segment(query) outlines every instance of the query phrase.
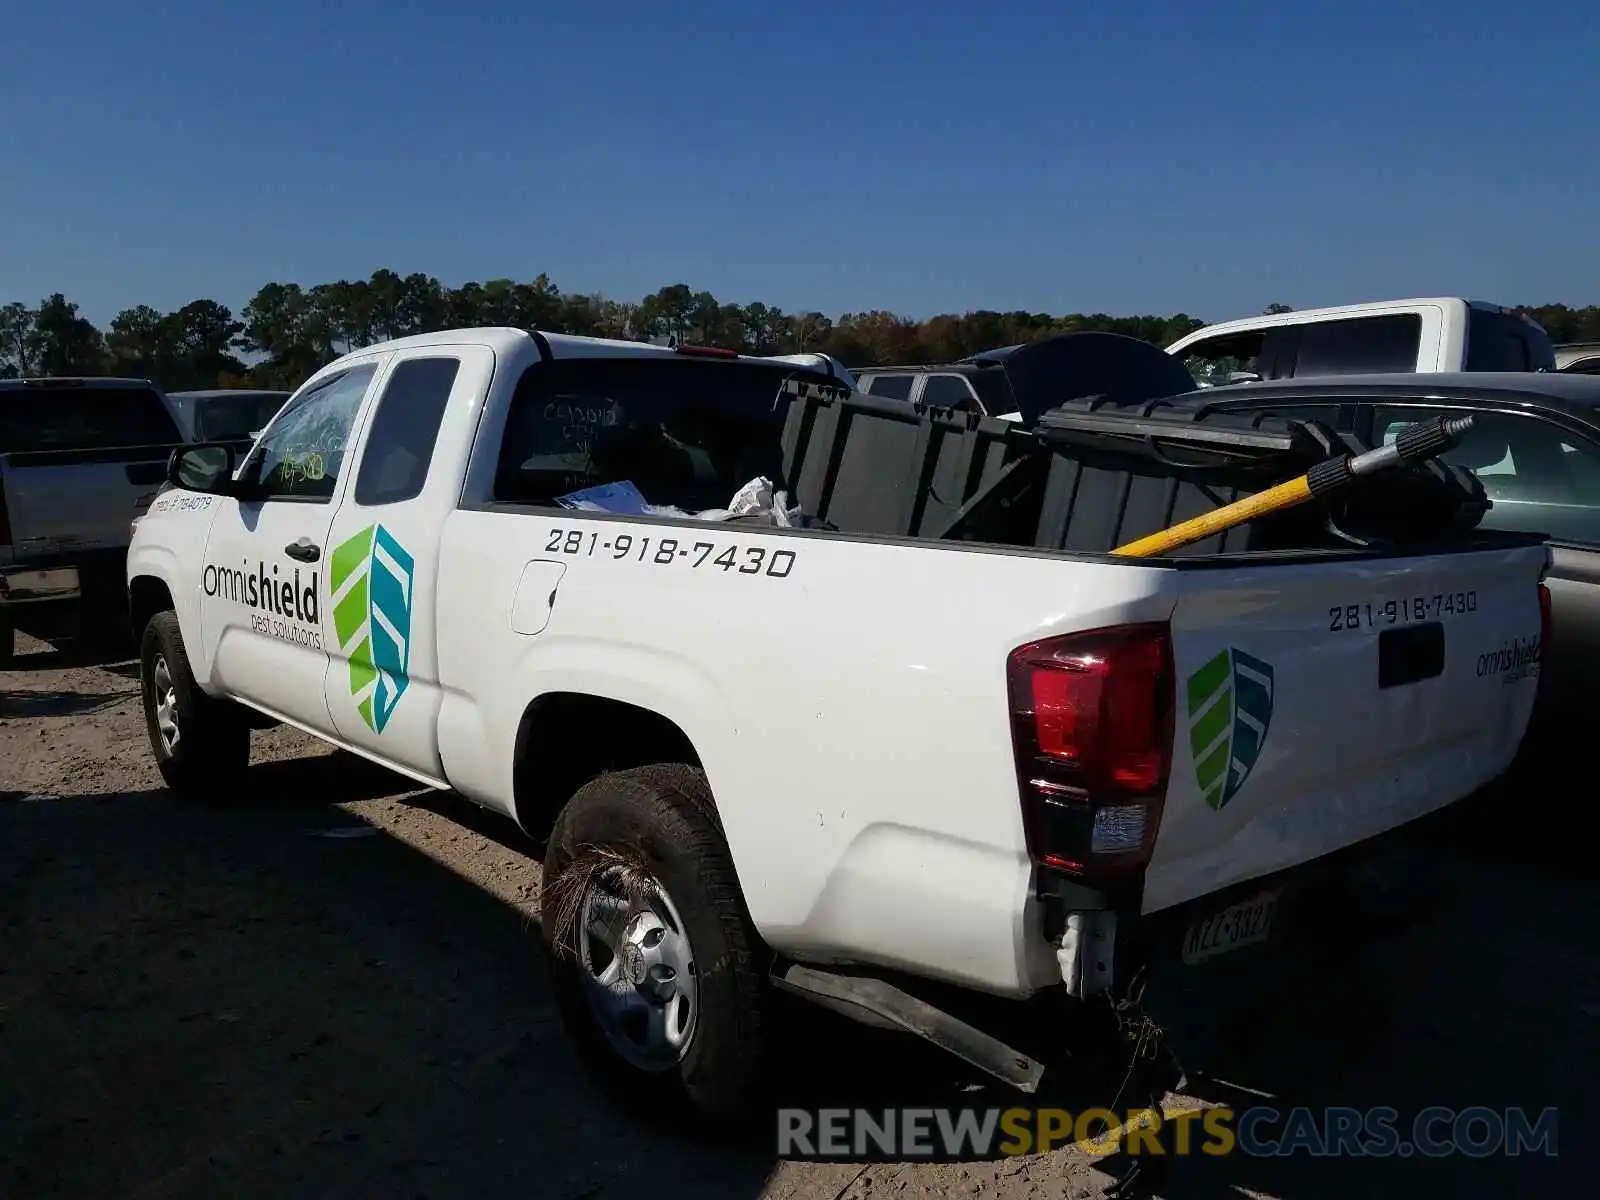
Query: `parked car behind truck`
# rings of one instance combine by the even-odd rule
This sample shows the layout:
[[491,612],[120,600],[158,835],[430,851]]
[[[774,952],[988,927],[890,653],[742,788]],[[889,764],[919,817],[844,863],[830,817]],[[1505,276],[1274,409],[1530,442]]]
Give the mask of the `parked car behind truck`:
[[1171,344],[1167,350],[1187,366],[1199,386],[1208,387],[1250,379],[1275,380],[1308,376],[1425,372],[1491,372],[1555,370],[1555,352],[1548,334],[1533,320],[1501,306],[1453,296],[1370,303],[1269,314],[1206,326]]
[[255,435],[262,431],[292,393],[283,390],[220,388],[169,392],[166,399],[187,440],[193,442],[236,442],[241,454],[248,448]]
[[906,401],[915,404],[983,415],[998,415],[1014,410],[1015,403],[1003,372],[995,369],[992,363],[969,360],[946,364],[905,365],[862,368],[856,372],[861,391],[871,395]]
[[42,632],[77,634],[91,638],[125,636],[125,556],[132,521],[149,506],[166,476],[166,462],[175,444],[183,440],[158,388],[146,380],[109,378],[0,379],[0,664],[8,664],[14,652],[14,627],[21,621]]
[[[1535,539],[1442,525],[1385,548],[1341,546],[1315,523],[1277,526],[1275,550],[1138,561],[1111,557],[1112,539],[1151,530],[1151,497],[1172,493],[1171,461],[1140,436],[1092,471],[1015,424],[912,409],[853,391],[823,359],[708,358],[652,346],[481,328],[410,338],[360,350],[319,371],[284,406],[236,471],[229,447],[188,447],[173,460],[174,483],[138,527],[127,565],[152,753],[168,785],[183,798],[226,801],[246,778],[250,708],[547,832],[542,928],[564,1021],[610,1079],[719,1123],[747,1115],[762,1078],[775,984],[894,1023],[920,997],[945,996],[932,1023],[1003,1079],[1035,1087],[1041,1063],[1008,1047],[1009,1023],[978,1029],[953,997],[1057,1000],[1062,1030],[1104,1011],[1130,958],[1161,937],[1196,960],[1261,942],[1272,928],[1283,875],[1463,797],[1507,767],[1524,729],[1536,679],[1476,672],[1483,654],[1539,642],[1545,547]],[[708,515],[754,476],[791,495],[800,514]],[[624,481],[661,509],[572,509],[574,491]],[[1059,418],[1071,445],[1134,431],[1088,408]],[[948,451],[956,490],[933,521],[929,487]],[[1250,452],[1293,456],[1307,435],[1284,427]]]
[[1600,342],[1562,344],[1555,347],[1557,370],[1564,372],[1582,374],[1600,374]]
[[1584,373],[1421,374],[1286,380],[1212,389],[1194,397],[1223,411],[1252,411],[1319,420],[1374,444],[1391,443],[1408,425],[1440,416],[1474,415],[1476,425],[1443,459],[1475,472],[1493,506],[1481,521],[1485,527],[1541,533],[1549,537],[1554,559],[1548,581],[1553,608],[1555,652],[1545,657],[1535,743],[1543,744],[1547,733],[1555,737],[1554,749],[1570,748],[1569,734],[1586,728],[1600,692],[1600,379]]

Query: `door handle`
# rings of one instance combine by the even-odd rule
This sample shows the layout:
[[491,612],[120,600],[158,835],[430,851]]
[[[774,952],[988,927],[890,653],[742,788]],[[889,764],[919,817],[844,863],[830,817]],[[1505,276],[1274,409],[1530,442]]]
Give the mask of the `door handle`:
[[304,562],[316,562],[320,557],[320,547],[312,543],[306,538],[302,538],[297,541],[287,545],[284,550],[285,554],[294,559]]

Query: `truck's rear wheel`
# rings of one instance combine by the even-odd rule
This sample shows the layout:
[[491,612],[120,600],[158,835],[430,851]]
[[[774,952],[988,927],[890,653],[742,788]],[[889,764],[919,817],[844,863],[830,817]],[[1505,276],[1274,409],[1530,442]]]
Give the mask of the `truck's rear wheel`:
[[236,794],[249,760],[249,729],[235,705],[207,696],[195,680],[190,667],[176,614],[167,610],[153,617],[142,634],[140,650],[141,690],[151,748],[164,781],[175,796],[184,801],[211,801]]
[[702,772],[684,765],[654,765],[601,776],[578,791],[559,814],[547,846],[542,907],[543,938],[562,1018],[588,1058],[621,1095],[660,1117],[694,1113],[702,1127],[726,1129],[746,1123],[764,1080],[764,1007],[766,999],[759,938],[751,924]]

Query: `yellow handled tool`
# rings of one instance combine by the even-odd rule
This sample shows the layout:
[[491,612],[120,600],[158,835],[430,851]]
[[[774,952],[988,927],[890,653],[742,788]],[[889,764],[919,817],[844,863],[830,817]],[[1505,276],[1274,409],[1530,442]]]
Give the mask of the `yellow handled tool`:
[[1429,458],[1458,445],[1460,436],[1473,426],[1473,416],[1437,419],[1412,426],[1400,434],[1395,443],[1356,455],[1334,456],[1318,464],[1306,474],[1184,522],[1116,548],[1112,555],[1132,557],[1156,556],[1265,516],[1334,492],[1357,479],[1397,465]]

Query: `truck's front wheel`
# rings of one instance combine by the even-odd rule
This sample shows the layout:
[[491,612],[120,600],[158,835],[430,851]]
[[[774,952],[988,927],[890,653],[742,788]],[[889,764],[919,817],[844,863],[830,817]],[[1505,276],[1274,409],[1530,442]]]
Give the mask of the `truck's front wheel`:
[[579,790],[556,819],[545,856],[542,920],[545,949],[562,1018],[589,1060],[627,1097],[659,1115],[692,1111],[704,1127],[727,1128],[745,1123],[764,1078],[763,984],[759,947],[702,772],[685,765],[655,765],[604,775]]
[[159,770],[170,791],[182,801],[207,801],[236,794],[249,758],[249,730],[236,706],[206,695],[192,675],[176,614],[167,610],[153,617],[142,634],[140,652],[142,697],[150,743]]

